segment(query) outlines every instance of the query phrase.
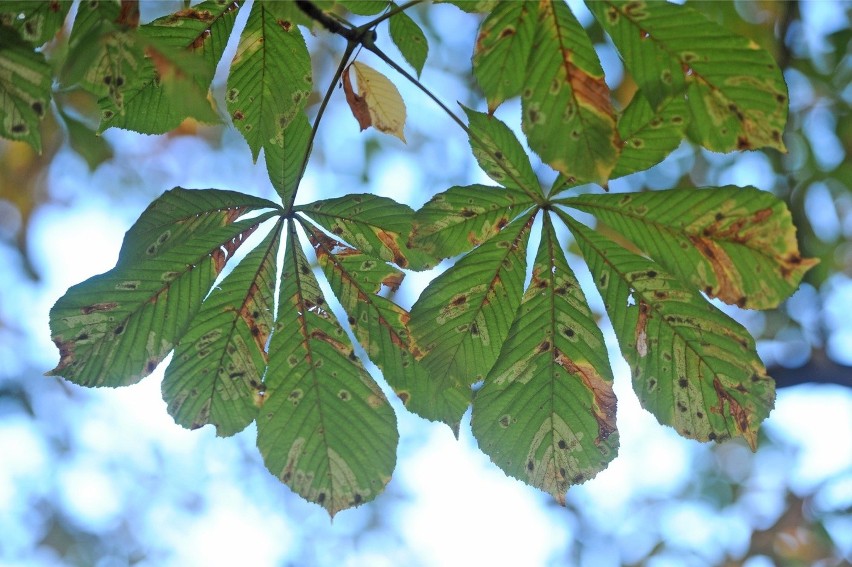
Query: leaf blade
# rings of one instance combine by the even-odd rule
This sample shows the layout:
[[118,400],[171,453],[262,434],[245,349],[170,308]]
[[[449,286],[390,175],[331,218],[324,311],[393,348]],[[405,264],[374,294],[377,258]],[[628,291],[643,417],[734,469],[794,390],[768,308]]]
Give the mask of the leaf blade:
[[586,195],[564,199],[559,202],[590,213],[628,238],[673,274],[691,283],[710,296],[741,307],[760,309],[773,308],[794,292],[806,271],[816,264],[815,260],[801,258],[791,215],[785,204],[770,193],[751,187],[728,186],[719,188],[683,189],[622,195]]
[[453,187],[436,195],[415,213],[410,242],[415,247],[436,258],[444,258],[454,256],[481,244],[497,234],[525,207],[532,206],[533,202],[512,192],[498,188],[481,185],[472,185],[464,187]]
[[770,147],[785,151],[781,136],[786,122],[788,98],[786,85],[780,70],[768,53],[753,42],[733,33],[689,7],[662,2],[589,2],[589,8],[613,40],[640,89],[655,108],[664,100],[672,96],[686,94],[691,116],[689,131],[691,137],[706,148],[723,152]]
[[53,341],[60,350],[60,362],[48,375],[60,375],[73,382],[87,386],[120,386],[134,384],[152,372],[184,334],[189,322],[196,314],[202,301],[229,257],[262,222],[276,214],[272,211],[251,219],[236,221],[233,215],[221,215],[195,227],[200,229],[181,232],[183,239],[178,246],[153,251],[147,258],[132,262],[118,262],[114,269],[72,287],[51,309],[50,320]]
[[305,106],[313,85],[310,58],[306,45],[298,26],[278,15],[278,2],[267,3],[257,2],[253,6],[242,34],[233,60],[227,85],[226,104],[234,124],[246,140],[256,160],[260,149],[283,136],[286,127]]
[[405,143],[404,128],[406,117],[406,106],[396,86],[382,73],[363,63],[356,61],[352,65],[355,71],[359,91],[358,95],[365,105],[369,116],[369,123],[365,124],[356,114],[362,131],[368,126],[373,126],[379,131],[393,135]]
[[428,41],[421,27],[407,14],[403,11],[392,16],[389,21],[389,29],[391,38],[405,59],[414,68],[419,78],[428,55],[429,48]]
[[526,78],[527,87],[522,94],[522,125],[530,146],[549,165],[565,175],[586,182],[605,183],[617,160],[621,144],[616,127],[616,121],[604,75],[593,46],[585,31],[564,2],[549,0],[540,3],[535,47],[530,57]]
[[389,481],[395,464],[398,436],[395,416],[383,393],[367,374],[354,355],[344,332],[325,309],[325,301],[291,223],[289,229],[281,287],[281,310],[271,339],[265,398],[262,415],[258,419],[257,445],[266,465],[272,473],[304,498],[322,505],[332,516],[339,511],[372,500]]
[[504,101],[521,93],[525,83],[525,70],[532,49],[538,12],[536,3],[526,2],[502,2],[497,4],[483,21],[477,36],[473,57],[473,73],[486,96],[490,115]]
[[416,350],[423,354],[421,362],[431,375],[439,377],[448,386],[467,386],[483,378],[496,359],[521,300],[525,273],[525,257],[526,247],[535,213],[515,220],[496,235],[462,258],[451,268],[433,280],[421,294],[411,311],[410,328]]

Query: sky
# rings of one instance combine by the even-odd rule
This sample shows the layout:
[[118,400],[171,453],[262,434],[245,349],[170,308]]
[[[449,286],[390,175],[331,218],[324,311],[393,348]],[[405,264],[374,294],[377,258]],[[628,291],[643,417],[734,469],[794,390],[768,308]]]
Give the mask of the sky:
[[[126,389],[88,391],[67,384],[64,398],[53,389],[41,403],[62,405],[60,425],[74,428],[66,433],[76,450],[59,468],[44,434],[23,417],[0,415],[0,456],[5,456],[0,475],[0,565],[60,565],[48,552],[27,556],[42,527],[27,511],[33,497],[48,494],[81,525],[94,531],[115,529],[129,509],[138,512],[131,531],[169,551],[148,560],[150,565],[277,565],[311,556],[313,564],[386,565],[415,562],[422,565],[545,565],[578,551],[584,527],[544,495],[504,475],[476,447],[466,420],[457,441],[448,429],[410,415],[395,401],[401,436],[397,470],[381,504],[382,520],[396,527],[396,534],[371,529],[378,509],[371,505],[340,513],[331,524],[323,509],[296,499],[265,470],[255,454],[253,427],[229,439],[217,439],[209,427],[192,432],[181,429],[168,415],[159,393],[163,364],[152,376]],[[189,137],[161,138],[110,130],[106,135],[115,148],[117,158],[92,172],[74,152],[60,151],[45,182],[57,203],[41,208],[33,224],[31,246],[43,280],[39,283],[17,282],[9,270],[0,275],[4,319],[16,320],[27,339],[24,353],[0,347],[0,380],[24,371],[24,362],[44,373],[59,360],[47,326],[49,307],[70,286],[113,267],[123,234],[152,198],[172,186],[228,188],[265,196],[273,195],[262,164],[252,164],[248,148],[230,132],[219,147]],[[303,183],[299,198],[305,202],[360,187],[419,207],[450,176],[460,184],[488,181],[471,163],[465,137],[435,112],[411,113],[407,127],[408,148],[393,139],[360,133],[340,94],[330,108],[318,142],[320,150]],[[628,525],[636,495],[661,498],[690,483],[693,464],[708,447],[681,438],[640,408],[611,332],[606,333],[615,372],[621,449],[617,459],[593,480],[571,490],[571,501],[584,508],[588,521],[604,529],[633,530],[636,556],[654,541],[641,538],[643,526]],[[766,486],[788,485],[803,493],[838,475],[847,474],[828,497],[852,503],[852,397],[848,388],[806,386],[782,390],[764,429],[769,436],[790,442],[799,452],[789,469],[772,468],[773,452],[759,453]],[[713,545],[736,552],[747,546],[739,521],[761,526],[777,516],[782,505],[771,491],[755,492],[748,509],[721,516],[696,503],[658,516],[654,531],[673,543],[707,549],[705,559],[713,562]],[[852,283],[838,278],[826,300],[834,330],[831,347],[842,361],[852,360],[852,323],[842,310],[852,303]],[[767,165],[756,155],[726,166],[719,182],[762,186]],[[441,58],[428,62],[424,77],[446,100],[464,100],[466,87],[449,72],[441,72]],[[578,552],[583,565],[616,565],[629,551],[601,547]],[[811,25],[825,27],[838,19],[835,4],[827,3],[823,13],[802,3]],[[429,274],[408,274],[403,302],[411,303],[428,281]],[[852,553],[852,525],[840,523],[836,528],[847,555]],[[726,445],[734,468],[746,446],[734,441]],[[399,88],[410,105],[427,104],[411,87]],[[472,36],[475,24],[453,20],[461,37]],[[364,139],[378,142],[385,153],[367,156]],[[438,143],[425,139],[433,127],[448,132]],[[678,152],[670,158],[671,167],[689,167]],[[782,356],[763,344],[762,356]],[[323,545],[329,541],[345,542],[345,547]],[[509,104],[505,115],[518,111]]]

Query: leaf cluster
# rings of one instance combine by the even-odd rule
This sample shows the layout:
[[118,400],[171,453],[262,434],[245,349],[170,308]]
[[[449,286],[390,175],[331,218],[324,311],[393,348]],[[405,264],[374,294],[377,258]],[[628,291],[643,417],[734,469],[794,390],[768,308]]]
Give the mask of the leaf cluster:
[[[7,2],[0,6],[0,135],[39,146],[38,127],[56,87],[83,89],[98,98],[101,131],[114,126],[150,134],[168,132],[188,117],[214,123],[226,115],[258,158],[262,152],[278,202],[225,189],[172,189],[153,202],[126,235],[115,269],[70,288],[51,310],[51,329],[61,360],[52,373],[84,386],[121,386],[138,382],[174,351],[161,388],[171,416],[185,428],[213,425],[219,435],[232,435],[256,421],[258,448],[269,470],[299,494],[334,513],[373,499],[390,479],[396,460],[397,422],[388,400],[356,355],[358,344],[408,410],[458,429],[464,412],[472,405],[472,430],[482,449],[506,472],[563,500],[568,487],[596,476],[617,454],[616,402],[603,334],[566,252],[569,237],[590,271],[644,407],[684,436],[704,441],[743,437],[754,448],[759,425],[774,405],[774,390],[747,331],[706,298],[749,308],[771,308],[790,295],[813,262],[800,256],[791,217],[783,202],[756,188],[723,187],[628,194],[569,194],[578,185],[606,182],[657,164],[685,139],[714,151],[782,148],[788,96],[781,73],[766,51],[685,6],[654,2],[591,1],[587,6],[617,48],[637,88],[628,105],[616,108],[590,36],[563,0],[524,2],[449,1],[467,11],[484,12],[471,63],[488,112],[464,108],[466,123],[440,104],[466,130],[474,158],[496,185],[455,186],[437,194],[418,211],[387,198],[364,194],[293,205],[323,113],[340,79],[359,123],[404,137],[405,106],[392,82],[380,72],[356,62],[357,93],[351,85],[348,66],[359,47],[371,51],[437,101],[435,95],[379,48],[376,27],[387,19],[390,38],[419,77],[428,56],[428,36],[404,6],[388,2],[238,2],[209,0],[140,25],[137,2],[81,2],[63,56],[50,61],[40,46],[62,32],[69,2]],[[305,111],[315,89],[302,26],[322,27],[346,40],[343,58],[311,124]],[[448,257],[456,262],[430,283],[409,312],[392,301],[408,270],[427,269]],[[521,97],[521,128],[527,145],[557,176],[544,186],[519,138],[494,112],[512,97]],[[229,38],[239,33],[221,108],[210,94],[210,85]],[[225,268],[250,238],[255,246],[231,268]],[[237,13],[249,8],[244,29],[235,30]],[[373,17],[358,27],[345,16]]]

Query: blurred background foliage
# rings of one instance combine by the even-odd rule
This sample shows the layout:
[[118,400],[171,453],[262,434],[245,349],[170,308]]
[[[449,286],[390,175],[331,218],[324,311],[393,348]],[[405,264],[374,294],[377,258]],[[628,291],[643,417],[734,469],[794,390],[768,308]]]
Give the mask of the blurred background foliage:
[[[768,49],[784,69],[791,100],[785,155],[774,151],[720,155],[684,145],[659,166],[610,183],[611,191],[655,190],[679,186],[753,184],[785,198],[793,213],[803,254],[821,259],[797,293],[775,311],[733,313],[758,339],[759,351],[779,386],[779,408],[768,421],[756,455],[737,442],[714,446],[686,441],[650,422],[653,436],[622,439],[622,468],[569,492],[566,510],[505,478],[469,447],[469,434],[456,443],[447,431],[401,414],[400,468],[387,493],[371,504],[339,516],[331,526],[322,511],[301,501],[267,473],[255,454],[251,430],[225,441],[207,431],[188,433],[173,424],[162,406],[156,377],[125,391],[91,391],[40,376],[58,357],[48,338],[47,310],[67,286],[112,266],[123,232],[152,199],[173,185],[229,188],[272,195],[262,164],[253,164],[245,143],[230,129],[187,121],[168,135],[153,137],[112,130],[96,137],[97,102],[72,90],[56,93],[55,105],[43,124],[41,156],[24,144],[0,140],[0,472],[0,565],[212,565],[216,564],[381,565],[485,564],[657,565],[843,565],[852,561],[852,392],[852,162],[848,159],[852,146],[852,35],[848,2],[755,0],[734,2],[694,1],[689,4]],[[303,199],[364,191],[383,192],[416,207],[447,186],[479,180],[465,137],[420,94],[397,81],[409,107],[408,146],[358,131],[339,95],[325,117],[301,195]],[[431,50],[422,81],[443,99],[480,108],[484,105],[468,70],[478,19],[450,7],[424,5],[410,11],[427,29]],[[319,90],[330,78],[343,46],[322,31],[308,37]],[[634,90],[606,37],[591,26],[616,100],[626,104]],[[142,2],[142,21],[182,7],[182,2]],[[59,55],[69,34],[68,25],[44,50]],[[213,90],[221,109],[225,75],[219,72]],[[833,459],[813,448],[817,441],[832,443]],[[592,21],[580,4],[571,2],[586,26]],[[620,413],[631,404],[621,388]],[[433,447],[459,447],[459,456]],[[408,275],[413,286],[429,277]]]

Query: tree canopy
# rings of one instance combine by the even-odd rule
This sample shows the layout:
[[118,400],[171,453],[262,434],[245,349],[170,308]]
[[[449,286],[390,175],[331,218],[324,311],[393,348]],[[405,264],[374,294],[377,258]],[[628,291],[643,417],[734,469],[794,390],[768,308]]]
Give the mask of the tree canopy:
[[[595,23],[587,30],[563,1],[449,3],[484,14],[472,56],[472,73],[483,96],[483,112],[462,106],[458,115],[416,77],[428,63],[428,36],[406,12],[415,2],[203,2],[140,24],[137,2],[81,2],[63,49],[41,49],[62,28],[70,2],[4,2],[0,51],[0,135],[41,148],[39,125],[50,108],[75,129],[56,92],[79,90],[98,98],[101,132],[113,126],[151,134],[168,132],[191,118],[205,123],[229,119],[259,160],[262,154],[277,202],[229,189],[171,189],[152,202],[125,236],[115,268],[71,288],[51,310],[51,329],[61,360],[51,373],[85,386],[123,386],[144,379],[174,350],[162,387],[170,415],[185,428],[213,425],[219,435],[232,435],[256,421],[258,448],[271,472],[304,497],[334,513],[374,498],[389,480],[396,461],[397,421],[387,399],[356,353],[357,342],[408,410],[457,430],[464,412],[472,405],[472,428],[481,448],[504,471],[563,500],[568,487],[593,477],[617,455],[616,401],[604,336],[585,294],[599,292],[640,401],[661,422],[700,442],[742,437],[755,448],[758,428],[774,404],[774,386],[747,331],[717,307],[719,302],[750,309],[772,309],[792,293],[814,261],[800,255],[791,214],[783,200],[753,187],[685,187],[653,192],[607,193],[608,182],[658,164],[685,140],[713,151],[781,150],[789,100],[781,71],[768,52],[688,6],[654,2],[589,2]],[[406,105],[388,75],[356,59],[360,49],[375,53],[397,76],[418,86],[465,131],[478,165],[494,183],[448,187],[416,211],[385,196],[355,194],[296,205],[296,197],[326,108],[339,83],[359,125],[405,138]],[[303,29],[313,29],[321,41],[345,40],[343,58],[319,99]],[[607,33],[635,85],[628,100],[616,101],[605,80],[591,33]],[[455,261],[426,288],[409,312],[392,300],[407,271],[429,269],[449,257]],[[230,63],[224,100],[214,101],[208,91],[232,33],[240,36]],[[521,97],[520,124],[508,124],[497,116],[503,102]],[[257,230],[266,234],[233,268],[228,263]],[[392,41],[405,61],[395,61],[381,46]],[[389,37],[379,37],[375,28],[387,19]],[[241,30],[234,25],[241,10],[250,11]],[[576,275],[581,258],[592,277]],[[553,172],[549,176],[533,165],[540,159]]]

